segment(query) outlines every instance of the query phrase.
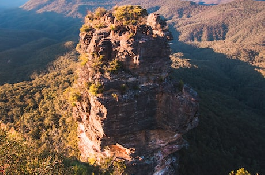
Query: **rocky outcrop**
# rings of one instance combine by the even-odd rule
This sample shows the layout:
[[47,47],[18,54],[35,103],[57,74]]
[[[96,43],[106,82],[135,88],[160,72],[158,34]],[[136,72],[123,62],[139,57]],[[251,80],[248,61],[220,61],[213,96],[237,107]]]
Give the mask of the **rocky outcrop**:
[[[181,136],[188,131],[197,126],[198,122],[197,110],[198,110],[197,94],[189,87],[185,86],[180,91],[177,83],[172,82],[169,76],[171,62],[169,58],[170,50],[168,42],[172,38],[165,22],[160,18],[158,14],[150,14],[147,18],[143,16],[139,17],[137,23],[125,25],[113,15],[114,13],[106,12],[99,18],[91,20],[91,16],[87,17],[85,25],[83,26],[86,30],[80,33],[80,42],[76,49],[80,52],[83,65],[79,71],[79,77],[75,87],[80,90],[81,97],[75,103],[74,114],[78,122],[79,144],[79,148],[81,152],[81,159],[85,161],[92,159],[100,164],[104,158],[110,157],[114,160],[121,160],[126,162],[126,172],[130,174],[177,174],[178,157],[176,152],[187,145],[186,141]],[[96,29],[96,24],[101,24],[103,27]]]

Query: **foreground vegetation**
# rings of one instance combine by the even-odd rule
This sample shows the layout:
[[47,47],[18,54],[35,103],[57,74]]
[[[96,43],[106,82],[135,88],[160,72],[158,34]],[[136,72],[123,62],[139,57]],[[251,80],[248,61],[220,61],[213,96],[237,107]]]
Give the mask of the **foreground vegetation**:
[[72,114],[72,100],[73,96],[71,87],[75,79],[75,72],[79,63],[77,60],[78,57],[75,51],[72,51],[52,62],[48,67],[46,72],[39,74],[34,74],[31,81],[26,81],[14,84],[5,84],[0,87],[0,121],[1,126],[0,135],[0,167],[8,174],[90,174],[94,173],[99,174],[114,174],[123,170],[123,163],[116,162],[111,159],[104,160],[103,164],[100,167],[92,163],[83,163],[79,162],[79,151],[77,147],[77,123]]
[[50,150],[61,153],[68,156],[78,156],[78,152],[76,142],[76,125],[71,113],[71,107],[69,107],[67,100],[64,96],[63,92],[74,82],[74,73],[76,61],[76,56],[73,52],[61,57],[50,65],[46,73],[32,75],[33,81],[26,81],[15,84],[6,84],[0,87],[0,120],[5,123],[7,128],[13,128],[21,133],[24,138],[30,143],[37,146],[40,152]]

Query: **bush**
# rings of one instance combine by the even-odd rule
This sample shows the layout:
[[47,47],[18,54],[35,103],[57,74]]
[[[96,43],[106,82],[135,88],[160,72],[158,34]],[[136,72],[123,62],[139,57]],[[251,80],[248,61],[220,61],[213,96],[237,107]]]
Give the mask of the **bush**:
[[91,12],[89,12],[86,17],[87,18],[91,21],[95,20],[94,19],[94,14]]
[[111,94],[113,98],[117,101],[118,101],[119,95],[115,93],[113,93]]
[[70,100],[76,102],[76,101],[80,101],[81,99],[81,93],[79,92],[73,92],[70,97]]
[[88,57],[84,55],[80,55],[79,59],[81,60],[81,65],[84,65],[82,66],[86,65],[87,61],[88,63]]
[[229,175],[251,175],[248,171],[243,168],[241,168],[237,170],[236,173],[233,171],[230,172]]
[[93,57],[92,68],[96,71],[100,71],[102,69],[103,65],[104,61],[103,63],[104,55],[96,56],[98,55],[94,54],[93,55],[94,59]]
[[107,10],[104,8],[100,7],[96,9],[95,12],[95,17],[98,18],[105,16],[103,15],[106,14]]
[[97,29],[105,28],[107,26],[105,24],[101,23],[96,23],[98,24],[94,24],[93,27]]
[[122,66],[121,65],[120,61],[119,61],[116,59],[113,60],[109,62],[109,67],[108,65],[107,71],[112,72],[110,73],[115,73],[120,70]]
[[122,84],[120,88],[121,89],[121,93],[124,94],[125,93],[127,89],[127,85],[126,84]]
[[178,84],[178,89],[179,91],[183,91],[184,85],[184,84],[183,80],[180,80]]
[[122,6],[116,7],[114,9],[114,15],[116,19],[117,20],[127,24],[137,24],[139,21],[139,19],[143,18],[148,15],[146,9],[142,9],[142,7],[141,6],[125,5],[126,6]]
[[82,25],[82,26],[80,29],[81,34],[83,32],[89,32],[92,28],[93,27],[83,24],[85,25]]
[[103,93],[103,86],[99,83],[94,84],[96,83],[92,83],[90,87],[89,86],[89,91],[92,95],[96,95],[102,93]]
[[116,27],[115,25],[110,25],[110,30],[113,31],[117,28]]

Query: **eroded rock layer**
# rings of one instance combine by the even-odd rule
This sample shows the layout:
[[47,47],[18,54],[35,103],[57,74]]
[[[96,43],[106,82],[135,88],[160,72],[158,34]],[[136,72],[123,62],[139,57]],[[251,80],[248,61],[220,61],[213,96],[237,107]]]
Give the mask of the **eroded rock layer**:
[[168,42],[172,38],[165,21],[157,14],[151,14],[145,18],[145,11],[139,7],[141,13],[133,19],[122,20],[117,14],[117,9],[112,12],[103,11],[100,15],[88,14],[80,34],[80,42],[76,49],[81,53],[82,66],[79,71],[79,76],[75,88],[80,90],[74,94],[77,96],[74,105],[74,114],[78,122],[79,146],[81,153],[81,160],[86,161],[91,158],[100,164],[104,158],[109,157],[115,160],[123,160],[126,164],[126,173],[131,174],[177,174],[178,157],[176,152],[187,144],[181,135],[198,125],[197,112],[198,108],[197,95],[192,89],[186,86],[179,88],[179,84],[172,82],[168,76],[171,62],[169,58],[170,50]]

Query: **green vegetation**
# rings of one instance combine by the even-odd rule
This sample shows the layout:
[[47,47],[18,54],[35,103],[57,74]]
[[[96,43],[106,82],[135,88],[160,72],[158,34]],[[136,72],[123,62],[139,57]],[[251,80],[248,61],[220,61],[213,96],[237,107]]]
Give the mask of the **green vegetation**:
[[111,94],[113,98],[117,101],[118,101],[119,95],[117,93],[113,93]]
[[99,29],[107,27],[104,23],[99,22],[99,23],[93,25],[94,28]]
[[89,32],[92,28],[92,27],[84,24],[85,25],[82,25],[81,29],[80,27],[80,32]]
[[18,9],[11,10],[0,12],[0,41],[1,39],[0,48],[0,85],[7,83],[14,83],[29,80],[33,72],[39,72],[44,71],[48,64],[54,60],[60,55],[62,55],[75,47],[75,43],[66,41],[76,41],[78,36],[79,30],[81,24],[79,19],[67,18],[61,15],[48,13],[44,14],[37,14],[31,11],[26,11]]
[[89,92],[94,95],[95,95],[103,93],[104,87],[99,83],[92,83],[89,88]]
[[101,72],[103,71],[103,67],[105,62],[104,59],[103,61],[104,55],[100,55],[98,56],[97,54],[93,54],[92,67],[96,72]]
[[[97,55],[96,53],[92,53],[92,64],[91,66],[96,73],[116,73],[121,70],[122,70],[122,66],[121,62],[117,59],[110,60],[106,60],[104,55]],[[81,55],[80,58],[83,58],[81,63],[83,65],[82,63],[87,63],[84,61],[83,60],[87,59],[86,57]]]
[[104,8],[100,7],[96,9],[94,13],[96,18],[99,19],[99,18],[104,16],[107,12],[108,11]]
[[56,153],[50,153],[48,154],[43,152],[39,152],[39,151],[36,147],[32,146],[25,141],[23,141],[22,137],[13,130],[8,132],[0,127],[0,169],[6,174],[44,174],[42,173],[49,174],[70,174],[74,172],[71,166],[66,167],[64,163],[63,157]]
[[[27,141],[23,140],[23,136],[18,133],[14,130],[7,131],[5,128],[0,128],[0,171],[6,174],[59,174],[70,175],[74,174],[79,175],[96,174],[113,175],[122,174],[126,168],[123,161],[114,161],[110,157],[103,161],[101,166],[98,166],[91,162],[90,161],[91,165],[84,163],[80,162],[74,158],[67,158],[57,152],[53,152],[52,150],[46,151],[40,151],[36,146],[31,144]],[[1,127],[4,125],[2,123]]]
[[180,80],[178,84],[178,89],[179,91],[183,91],[184,84],[183,80]]
[[248,171],[243,168],[241,168],[237,170],[236,173],[233,171],[230,172],[229,175],[251,175]]
[[107,71],[113,73],[117,73],[122,67],[122,65],[120,61],[116,59],[115,59],[111,61],[110,61],[108,66]]
[[[33,81],[22,82],[14,84],[6,84],[0,87],[0,170],[4,170],[6,174],[70,174],[116,174],[124,171],[124,162],[114,161],[111,159],[106,159],[101,166],[78,162],[79,152],[77,148],[77,124],[72,114],[72,105],[81,100],[81,93],[76,89],[71,88],[75,78],[74,72],[77,68],[78,62],[76,53],[72,52],[54,61],[48,68],[46,73],[35,75]],[[87,83],[90,92],[95,95],[103,92],[103,85]]]
[[68,88],[64,93],[66,93],[67,92],[69,96],[69,99],[70,103],[74,104],[72,105],[75,106],[75,102],[80,102],[82,97],[80,92],[72,88]]
[[120,90],[122,94],[124,94],[128,88],[126,84],[122,84],[120,87]]
[[110,25],[110,30],[113,31],[117,28],[116,27],[115,25]]
[[[261,37],[265,35],[263,28],[265,27],[261,25],[265,18],[263,14],[264,12],[265,6],[264,2],[247,0],[239,3],[233,2],[216,6],[203,6],[194,4],[190,4],[178,1],[168,9],[165,5],[158,11],[166,17],[171,18],[172,25],[171,28],[175,39],[200,48],[212,48],[215,52],[222,53],[233,59],[237,59],[248,63],[256,67],[256,70],[263,74],[265,76],[264,70],[265,66],[263,54],[264,48],[264,41]],[[173,17],[173,11],[182,12]],[[173,42],[172,48],[176,48],[177,46]]]
[[114,7],[114,15],[116,19],[117,20],[121,22],[125,25],[133,24],[134,25],[139,23],[140,21],[141,23],[141,19],[147,16],[147,12],[146,9],[142,9],[142,7],[141,6],[125,5],[126,6],[122,6]]
[[[86,55],[82,54],[79,56],[79,58],[81,62],[82,67],[83,66],[87,64],[86,63],[88,62],[88,57]],[[79,48],[75,49],[78,50],[78,49]]]
[[171,76],[177,80],[182,79],[199,93],[199,102],[200,106],[199,111],[199,117],[200,121],[198,127],[188,132],[184,137],[189,143],[189,147],[180,151],[180,172],[183,174],[228,174],[231,170],[241,166],[245,167],[251,172],[263,174],[264,170],[263,164],[265,164],[263,147],[265,146],[265,140],[263,136],[265,133],[264,122],[264,95],[265,93],[263,88],[265,84],[264,78],[250,65],[241,61],[228,59],[224,54],[216,53],[211,49],[204,49],[195,47],[179,42],[177,51],[183,53],[183,59],[188,60],[191,66],[179,67],[174,70]]
[[75,138],[76,132],[76,124],[72,118],[71,107],[68,102],[69,97],[65,97],[64,91],[70,86],[71,86],[74,80],[74,71],[76,68],[76,56],[74,53],[70,53],[65,56],[61,57],[50,65],[46,74],[34,75],[34,80],[27,82],[22,82],[15,84],[6,84],[0,87],[0,120],[8,125],[8,127],[12,127],[24,134],[22,135],[33,144],[38,146],[40,150],[53,150],[69,156],[78,156],[77,145]]
[[73,73],[76,68],[77,61],[75,53],[70,53],[59,58],[50,65],[47,72],[39,75],[35,75],[33,81],[23,82],[15,84],[6,84],[0,87],[0,118],[1,122],[0,135],[0,168],[4,169],[5,173],[10,174],[74,174],[79,172],[81,174],[86,172],[90,173],[99,171],[90,165],[78,162],[79,152],[77,148],[77,137],[76,135],[77,125],[72,116],[71,107],[68,103],[64,93],[74,80],[74,75]]

